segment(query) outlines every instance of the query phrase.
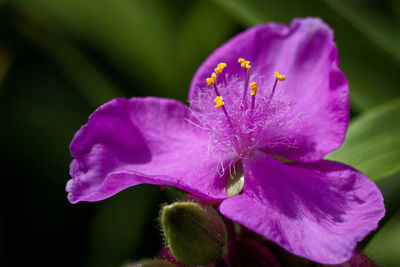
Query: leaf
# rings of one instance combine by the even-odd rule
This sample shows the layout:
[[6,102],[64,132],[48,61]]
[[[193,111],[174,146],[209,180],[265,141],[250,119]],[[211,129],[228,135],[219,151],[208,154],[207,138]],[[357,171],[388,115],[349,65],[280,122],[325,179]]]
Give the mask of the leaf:
[[162,88],[171,88],[175,86],[174,82],[180,77],[176,69],[173,52],[173,42],[174,38],[173,25],[164,8],[164,1],[156,0],[143,1],[135,0],[120,0],[110,1],[106,0],[90,1],[73,0],[65,1],[59,1],[45,0],[41,1],[23,0],[16,0],[10,4],[17,10],[21,10],[26,13],[45,18],[67,36],[74,38],[94,48],[106,58],[110,60],[114,66],[135,82],[142,80],[150,84],[149,88],[156,86]]
[[400,190],[400,172],[395,174],[384,178],[380,180],[376,183],[382,194],[383,195],[386,212],[385,217],[379,222],[379,226],[377,230],[368,235],[362,242],[357,245],[360,249],[364,248],[374,239],[376,235],[379,235],[381,229],[388,223],[390,224],[392,220],[397,220],[391,217],[396,216],[396,214],[400,212],[399,207],[400,209],[400,198],[398,198],[398,193]]
[[90,60],[73,45],[56,34],[50,31],[46,31],[38,25],[32,22],[28,24],[17,22],[16,25],[20,32],[31,40],[42,49],[43,53],[47,55],[72,83],[75,85],[79,92],[91,106],[95,108],[111,99],[123,95],[91,62]]
[[383,50],[382,46],[378,45],[379,39],[373,41],[356,27],[350,23],[323,1],[303,0],[305,1],[287,0],[283,2],[271,0],[215,0],[214,2],[219,4],[236,17],[239,22],[246,26],[250,26],[271,21],[288,23],[295,17],[316,16],[320,17],[334,29],[335,33],[335,37],[339,50],[341,67],[349,81],[353,107],[359,110],[366,110],[373,106],[381,104],[386,101],[400,96],[400,92],[397,87],[400,82],[400,61],[394,58],[391,52],[387,50]]
[[[6,76],[9,70],[13,60],[14,55],[10,49],[2,44],[0,42],[0,89]],[[1,1],[0,3],[1,5]]]
[[345,20],[366,36],[372,42],[383,49],[388,53],[398,60],[400,60],[400,46],[398,45],[400,41],[400,30],[399,32],[400,22],[395,13],[394,15],[392,4],[388,1],[363,1],[363,2],[352,0],[325,0],[325,3],[333,10]]
[[364,113],[352,121],[349,127],[346,139],[343,145],[336,151],[327,156],[328,159],[344,162],[358,169],[376,182],[395,173],[400,170],[400,99],[397,99]]
[[398,193],[400,190],[400,172],[396,173],[396,174],[386,177],[382,179],[377,182],[377,185],[381,191],[383,196],[384,196],[384,200],[386,208],[386,214],[381,223],[382,224],[383,224],[389,220],[395,213],[399,211],[400,205],[400,198],[398,197]]
[[338,161],[345,163],[361,171],[377,184],[383,195],[386,209],[386,214],[384,218],[380,223],[380,226],[384,225],[400,208],[400,200],[398,196],[400,189],[400,98],[368,111],[357,117],[350,124],[346,139],[342,146],[336,151],[328,155],[326,159]]
[[[309,12],[313,9],[317,9],[321,7],[319,3],[311,0],[304,0],[301,2],[294,0],[288,0],[283,3],[281,2],[269,0],[216,0],[213,2],[217,3],[233,14],[235,18],[245,25],[249,26],[270,21],[277,21],[286,23],[290,22],[292,18],[298,16],[303,17],[317,14],[314,12]],[[312,8],[309,6],[312,5]]]
[[380,266],[398,266],[400,259],[400,248],[399,244],[400,236],[400,211],[374,236],[374,237],[368,245],[364,251],[364,252]]
[[181,75],[187,79],[185,84],[190,85],[190,80],[196,69],[207,56],[215,49],[232,36],[236,23],[222,11],[220,7],[209,1],[198,1],[185,13],[179,28],[177,38],[177,58],[180,66],[182,66],[179,71]]

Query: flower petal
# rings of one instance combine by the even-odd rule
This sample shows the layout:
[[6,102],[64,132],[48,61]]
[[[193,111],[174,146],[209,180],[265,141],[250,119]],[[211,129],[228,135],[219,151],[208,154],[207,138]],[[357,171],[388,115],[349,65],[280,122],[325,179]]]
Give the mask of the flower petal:
[[287,165],[261,152],[256,152],[252,157],[243,162],[244,167],[245,183],[244,192],[240,195],[224,200],[220,206],[220,210],[224,215],[276,243],[295,254],[323,264],[338,264],[347,260],[351,257],[356,246],[356,242],[360,241],[373,230],[377,228],[379,220],[384,216],[385,212],[382,195],[375,184],[358,171],[340,163],[325,160],[310,164]]
[[173,100],[154,98],[134,98],[130,100],[120,98],[113,100],[103,105],[90,116],[88,123],[77,132],[70,146],[71,154],[74,159],[70,167],[71,180],[67,183],[68,199],[73,203],[80,201],[97,201],[107,198],[128,187],[143,183],[163,185],[173,185],[199,196],[206,198],[226,198],[225,190],[226,178],[219,175],[217,169],[220,159],[208,154],[208,137],[204,132],[187,121],[190,117],[190,112],[186,106]]
[[[219,62],[226,62],[228,66],[225,72],[243,77],[243,70],[237,62],[238,57],[242,57],[251,61],[251,70],[255,77],[259,77],[270,80],[271,88],[274,81],[273,73],[276,70],[285,75],[288,79],[278,83],[275,96],[281,96],[293,102],[293,120],[299,121],[295,126],[283,133],[284,144],[264,148],[270,153],[302,162],[312,162],[322,159],[324,155],[337,149],[344,140],[349,118],[349,93],[347,81],[345,77],[338,67],[338,59],[337,48],[333,38],[333,31],[323,22],[317,18],[308,18],[304,19],[294,19],[289,27],[282,24],[272,23],[256,26],[236,36],[212,53],[198,69],[192,81],[188,99],[194,98],[199,88],[204,87],[205,80]],[[272,90],[269,88],[259,88],[259,91],[266,90]],[[294,145],[287,146],[288,142]]]

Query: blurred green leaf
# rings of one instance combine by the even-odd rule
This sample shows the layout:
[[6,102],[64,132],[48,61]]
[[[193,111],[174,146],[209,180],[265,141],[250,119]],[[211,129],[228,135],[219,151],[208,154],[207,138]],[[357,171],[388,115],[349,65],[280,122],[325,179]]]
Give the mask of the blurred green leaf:
[[400,198],[398,197],[398,193],[400,190],[400,172],[396,173],[396,174],[385,177],[376,182],[376,184],[380,190],[383,196],[386,210],[385,216],[380,220],[378,229],[367,236],[363,241],[358,244],[358,247],[361,249],[365,248],[374,238],[386,224],[393,220],[395,220],[393,216],[400,212],[399,207],[400,209]]
[[35,27],[31,24],[21,23],[17,25],[20,31],[42,49],[43,53],[48,55],[58,67],[73,84],[75,84],[80,93],[94,108],[114,98],[122,95],[116,87],[112,83],[108,81],[104,74],[99,71],[90,61],[90,60],[70,43],[58,36],[53,34],[49,31],[45,32],[39,27]]
[[[174,0],[167,1],[157,0],[144,1],[134,0],[118,0],[114,1],[100,0],[95,2],[75,0],[57,2],[49,1],[15,0],[12,6],[17,10],[31,16],[40,18],[65,35],[64,39],[77,39],[92,47],[108,60],[130,80],[132,84],[141,86],[141,90],[145,90],[146,94],[172,97],[184,100],[187,94],[191,78],[196,68],[207,55],[230,36],[236,24],[231,18],[222,12],[220,7],[209,1],[197,1],[185,2]],[[171,8],[174,3],[175,7]]]
[[[236,25],[231,18],[221,11],[220,7],[209,1],[198,1],[186,13],[180,27],[179,33],[177,37],[177,56],[181,66],[190,66],[194,64],[196,67],[200,65],[205,58],[216,48],[228,39],[232,34]],[[183,77],[188,77],[186,83],[189,84],[190,80],[194,73],[195,69],[182,67],[179,70]]]
[[13,58],[14,55],[13,54],[8,48],[1,44],[0,45],[0,89],[2,84],[11,65]]
[[396,0],[391,0],[390,2],[393,8],[393,11],[399,19],[400,16],[400,1]]
[[[118,266],[135,256],[137,257],[138,250],[142,247],[141,241],[145,238],[146,228],[149,224],[152,228],[156,223],[151,220],[150,216],[156,204],[156,198],[159,192],[157,187],[146,185],[142,185],[125,190],[106,200],[102,201],[94,217],[91,234],[91,251],[88,266]],[[162,245],[158,244],[155,247]]]
[[400,261],[400,248],[399,244],[400,236],[400,212],[398,212],[374,237],[368,245],[364,251],[368,256],[381,266],[385,266],[389,267],[393,266],[398,266]]
[[[341,68],[345,73],[349,81],[353,106],[360,110],[365,110],[371,107],[382,103],[395,97],[400,97],[400,92],[397,85],[400,84],[400,61],[394,58],[392,53],[382,49],[382,46],[377,46],[378,39],[373,41],[350,22],[343,19],[342,15],[339,14],[323,1],[307,0],[300,1],[294,0],[287,0],[283,2],[271,0],[214,0],[214,2],[219,4],[234,15],[241,23],[247,26],[273,21],[288,23],[295,17],[316,16],[320,17],[332,27],[335,31],[335,39],[338,45],[341,65]],[[394,37],[390,35],[384,38],[389,39]]]
[[232,13],[234,18],[238,20],[243,24],[247,26],[251,26],[262,23],[273,21],[288,23],[296,16],[301,17],[316,15],[318,11],[323,5],[318,1],[308,0],[304,0],[300,2],[295,0],[287,0],[284,2],[269,0],[214,0],[214,2],[219,4],[227,10],[227,11]]
[[34,13],[47,19],[71,36],[85,42],[103,54],[120,70],[133,80],[141,79],[154,86],[162,88],[172,88],[178,76],[174,63],[173,46],[174,35],[171,21],[163,7],[163,1],[157,0],[142,1],[136,0],[120,0],[110,1],[106,0],[90,1],[73,0],[63,1],[41,0],[43,1],[17,0],[12,3],[15,8]]
[[[382,193],[387,211],[384,219],[380,222],[380,226],[384,225],[391,217],[395,213],[400,209],[400,200],[397,193],[400,192],[400,98],[392,101],[368,111],[357,117],[350,124],[346,139],[342,146],[337,150],[328,155],[326,159],[338,161],[345,163],[359,170],[365,174],[376,183]],[[364,244],[368,243],[367,239]]]
[[400,206],[400,199],[398,195],[400,191],[400,171],[395,174],[384,178],[376,182],[377,185],[381,191],[384,198],[384,200],[386,208],[386,213],[381,224],[382,225],[386,222],[399,210]]
[[338,150],[328,155],[326,159],[340,161],[350,165],[358,169],[376,182],[395,173],[400,170],[400,98],[392,101],[364,113],[352,121],[349,128],[345,142]]
[[324,0],[326,4],[334,10],[336,14],[337,14],[347,21],[366,36],[369,40],[386,51],[390,55],[400,61],[400,21],[393,10],[392,4],[388,1],[368,1],[346,0]]

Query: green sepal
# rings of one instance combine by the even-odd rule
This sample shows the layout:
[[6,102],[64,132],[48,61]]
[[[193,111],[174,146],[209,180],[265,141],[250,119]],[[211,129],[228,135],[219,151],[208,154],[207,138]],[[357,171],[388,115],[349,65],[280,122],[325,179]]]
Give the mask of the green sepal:
[[163,207],[161,213],[161,221],[163,233],[172,254],[176,259],[185,264],[196,265],[206,265],[214,262],[220,258],[223,251],[226,246],[227,240],[226,230],[222,220],[215,210],[208,206],[203,206],[194,202],[177,202]]

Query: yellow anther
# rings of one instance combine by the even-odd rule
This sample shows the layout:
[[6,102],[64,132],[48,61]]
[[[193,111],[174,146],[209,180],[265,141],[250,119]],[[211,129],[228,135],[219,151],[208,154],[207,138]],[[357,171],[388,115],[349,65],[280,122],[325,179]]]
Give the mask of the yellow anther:
[[219,63],[217,67],[217,68],[214,69],[215,73],[220,74],[222,73],[227,64],[225,63]]
[[250,86],[251,88],[250,96],[251,95],[253,96],[257,94],[257,83],[255,82],[251,82]]
[[219,96],[217,96],[214,100],[215,105],[216,103],[215,108],[219,109],[220,107],[224,106],[225,103],[221,100],[223,100],[223,97]]
[[218,68],[224,68],[228,65],[225,63],[219,63],[218,66]]
[[246,61],[245,67],[248,69],[250,69],[251,68],[250,61]]
[[217,75],[214,73],[212,73],[211,77],[206,79],[207,86],[208,85],[214,85],[216,81]]
[[250,61],[248,61],[243,58],[239,58],[238,60],[238,64],[239,62],[241,65],[241,67],[249,69],[251,68]]
[[215,73],[220,74],[223,72],[223,68],[216,68],[214,69]]
[[286,79],[285,75],[282,75],[280,74],[276,71],[275,70],[274,77],[278,78],[276,79],[280,81],[285,81]]

